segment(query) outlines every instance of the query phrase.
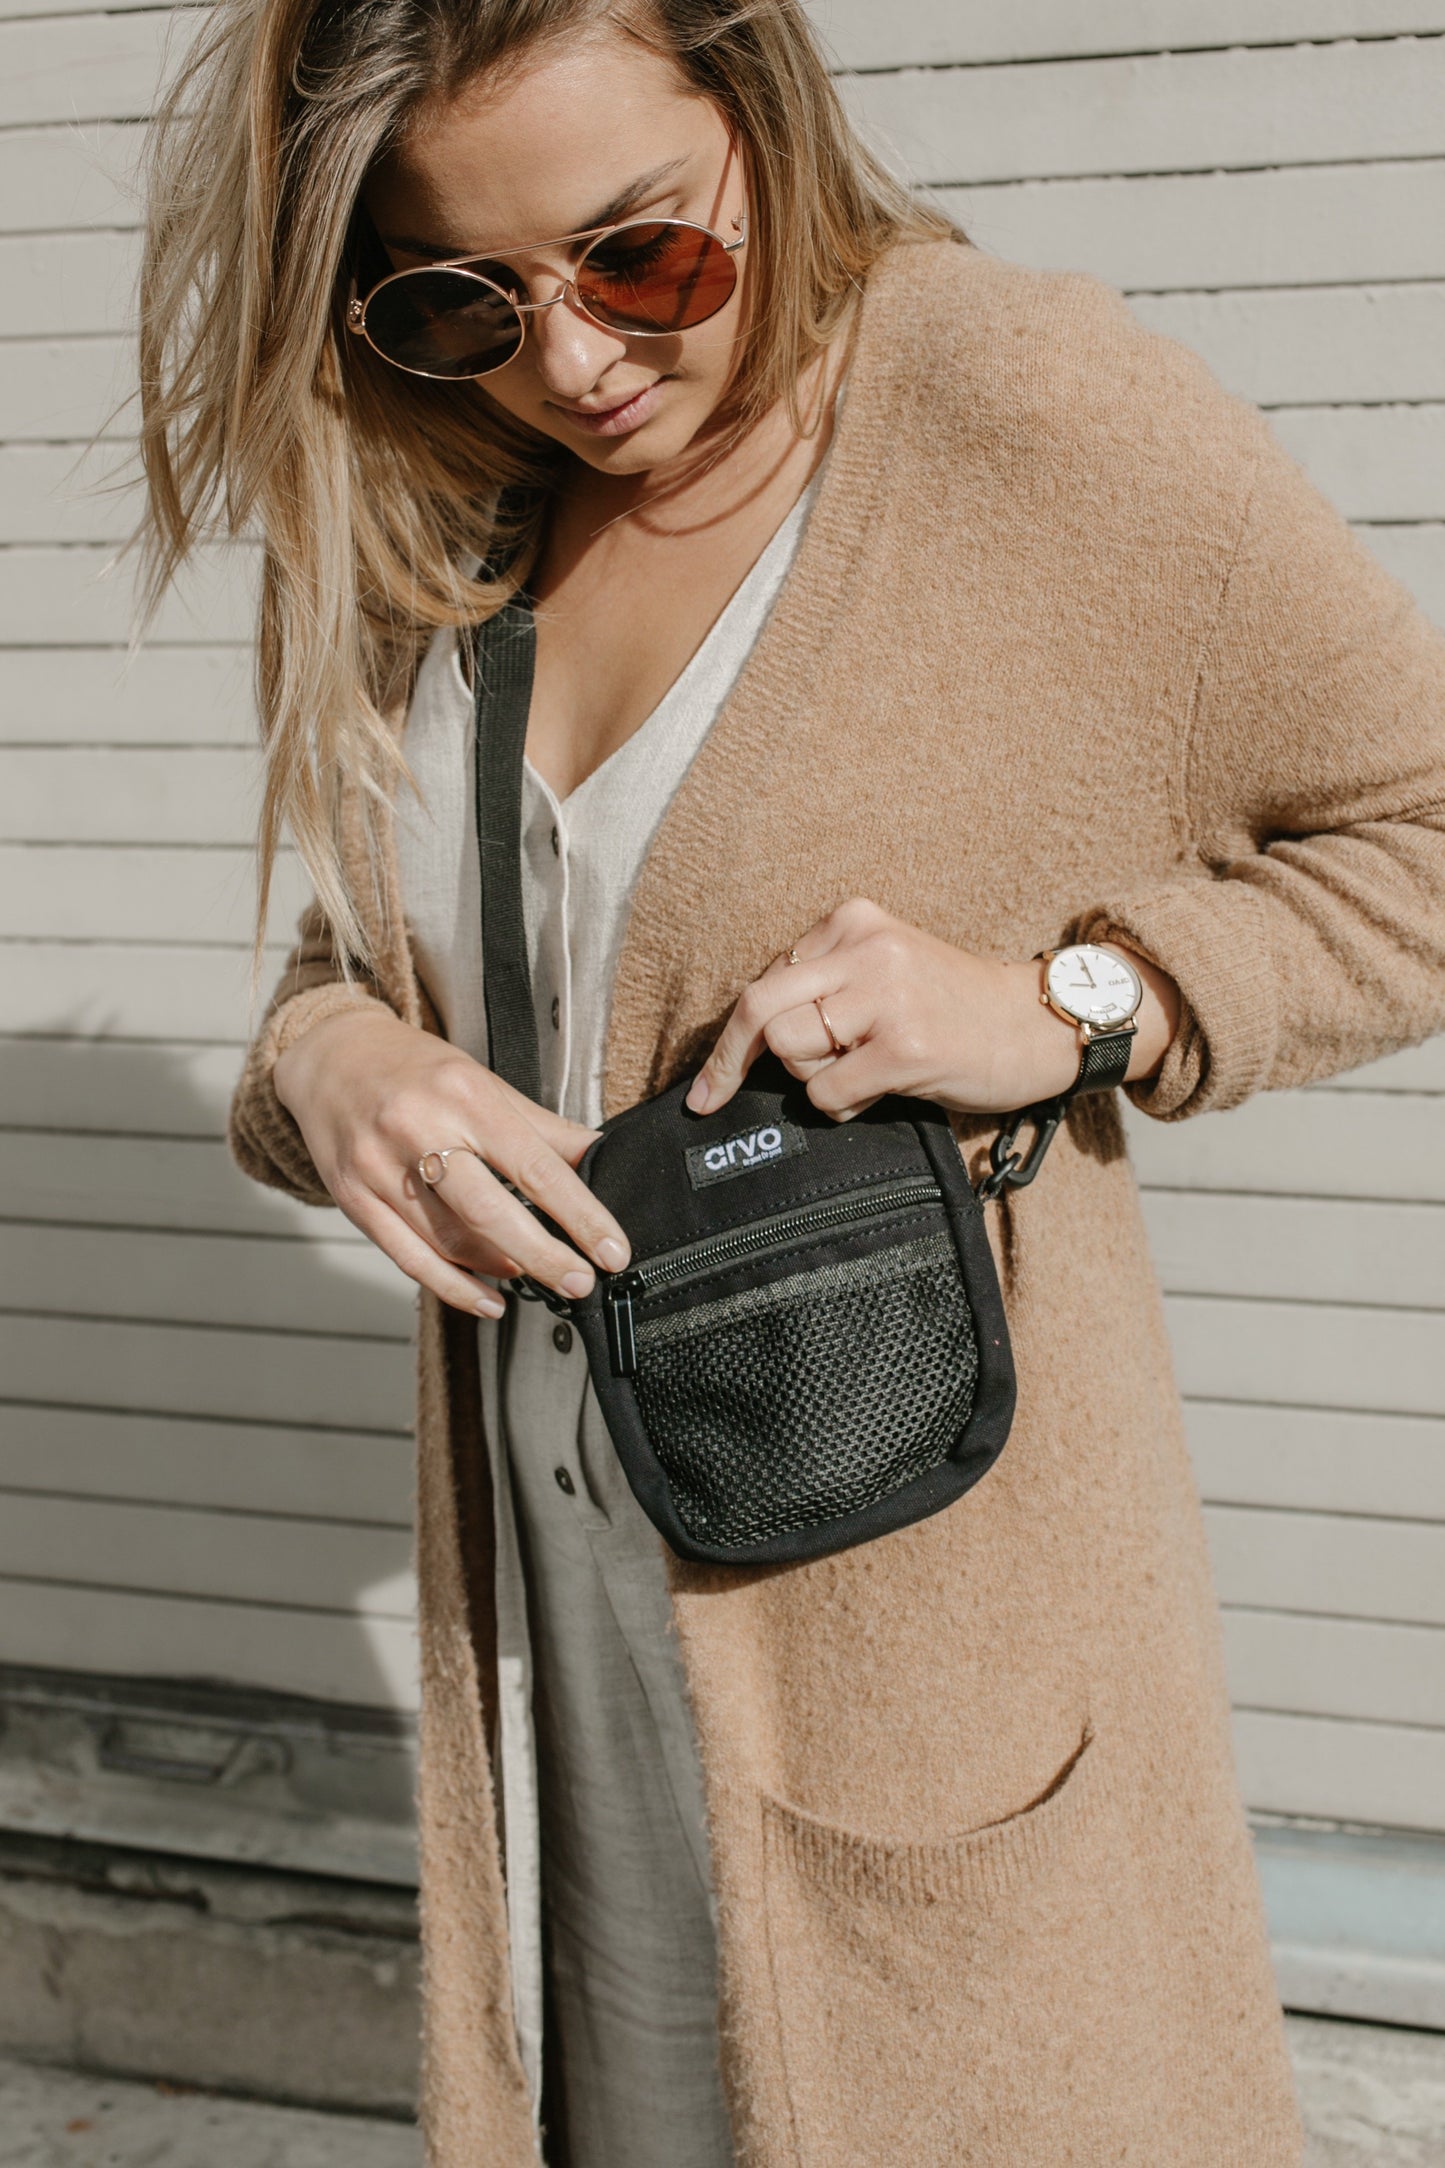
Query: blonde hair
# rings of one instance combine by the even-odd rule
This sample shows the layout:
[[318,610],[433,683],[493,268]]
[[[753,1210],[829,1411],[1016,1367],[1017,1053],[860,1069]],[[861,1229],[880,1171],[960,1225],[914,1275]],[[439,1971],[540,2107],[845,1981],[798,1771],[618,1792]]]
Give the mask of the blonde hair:
[[[754,335],[745,341],[727,404],[741,427],[796,395],[800,371],[836,335],[869,268],[896,239],[942,239],[955,230],[912,198],[861,146],[845,118],[799,0],[219,0],[154,122],[148,157],[148,227],[140,290],[141,450],[148,492],[139,541],[148,612],[200,539],[257,534],[264,546],[257,682],[267,773],[258,844],[261,924],[277,845],[288,830],[305,862],[345,967],[369,960],[360,915],[343,879],[339,831],[343,785],[355,786],[374,868],[376,819],[405,770],[386,709],[404,693],[422,646],[437,627],[476,625],[502,605],[536,549],[559,453],[468,385],[420,381],[389,367],[345,331],[343,312],[360,242],[358,201],[369,170],[417,112],[537,43],[611,19],[674,58],[693,89],[716,104],[741,146],[749,179]],[[490,560],[504,538],[517,552],[508,578],[467,577],[465,559]],[[500,536],[498,498],[505,490],[513,533]]]

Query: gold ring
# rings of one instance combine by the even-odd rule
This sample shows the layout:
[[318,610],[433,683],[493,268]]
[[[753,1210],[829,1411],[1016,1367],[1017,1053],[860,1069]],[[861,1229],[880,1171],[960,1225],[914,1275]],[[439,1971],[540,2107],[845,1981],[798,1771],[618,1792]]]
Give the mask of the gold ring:
[[815,997],[814,1003],[829,1039],[833,1054],[838,1057],[851,1051],[851,1044],[845,1044],[839,1040],[823,1003],[822,997]]
[[798,954],[795,946],[791,946],[787,952],[786,962],[790,965],[799,965],[802,960]]
[[456,1152],[472,1152],[472,1147],[454,1146],[440,1150],[431,1150],[422,1154],[416,1164],[419,1177],[429,1187],[436,1188],[446,1176],[448,1159]]

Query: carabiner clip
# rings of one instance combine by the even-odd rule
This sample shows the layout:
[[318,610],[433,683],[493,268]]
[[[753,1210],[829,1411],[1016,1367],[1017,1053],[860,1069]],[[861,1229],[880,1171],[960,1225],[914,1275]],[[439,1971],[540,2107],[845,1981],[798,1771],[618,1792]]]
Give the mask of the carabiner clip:
[[[981,1203],[996,1199],[1007,1188],[1021,1188],[1031,1183],[1038,1173],[1055,1135],[1066,1116],[1072,1091],[1020,1110],[1011,1117],[991,1146],[990,1153],[992,1172],[979,1184],[977,1193]],[[1026,1154],[1020,1155],[1015,1148],[1025,1123],[1033,1123],[1036,1134]]]

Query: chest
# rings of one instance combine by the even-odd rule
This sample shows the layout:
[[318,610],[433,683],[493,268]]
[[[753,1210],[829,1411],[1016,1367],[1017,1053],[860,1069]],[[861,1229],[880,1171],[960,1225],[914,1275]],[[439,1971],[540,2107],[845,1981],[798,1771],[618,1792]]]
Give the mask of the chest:
[[808,479],[806,463],[791,463],[753,496],[715,516],[702,512],[695,519],[669,513],[665,523],[632,516],[595,531],[587,508],[561,505],[534,581],[536,654],[527,746],[528,759],[561,799],[575,790],[632,737],[675,685],[776,535]]

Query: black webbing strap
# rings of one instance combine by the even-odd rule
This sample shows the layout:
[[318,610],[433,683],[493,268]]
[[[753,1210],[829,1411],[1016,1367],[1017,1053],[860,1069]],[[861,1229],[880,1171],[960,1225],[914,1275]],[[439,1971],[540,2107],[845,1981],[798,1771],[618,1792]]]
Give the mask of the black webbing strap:
[[491,1069],[533,1102],[541,1099],[540,1067],[522,898],[522,801],[523,767],[535,661],[535,628],[530,601],[520,593],[475,633],[473,668],[476,830],[480,863],[484,1001]]

